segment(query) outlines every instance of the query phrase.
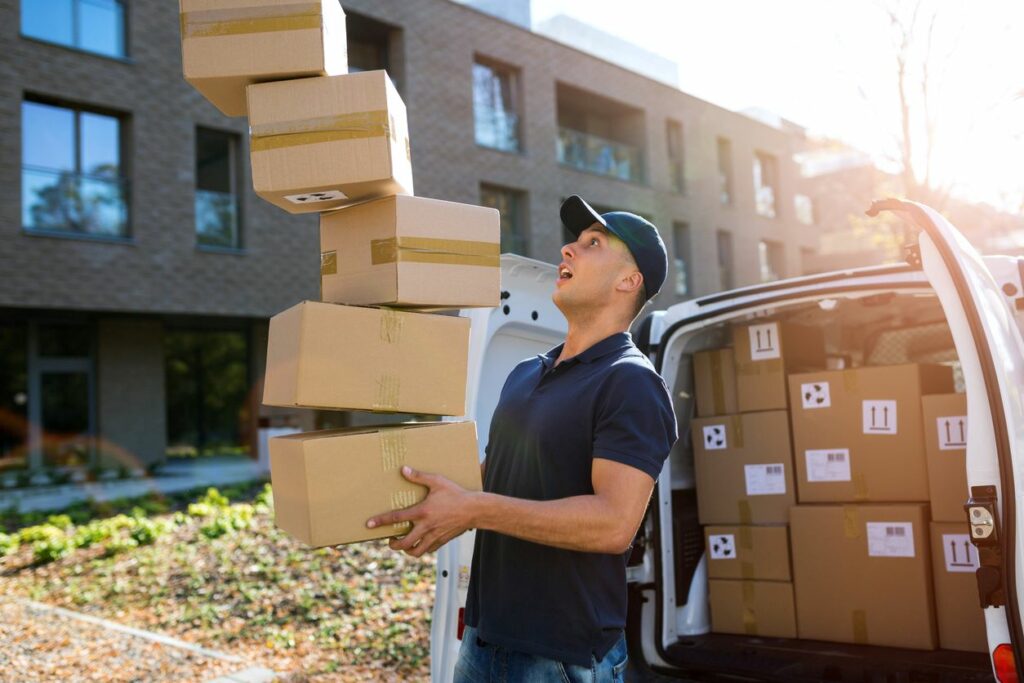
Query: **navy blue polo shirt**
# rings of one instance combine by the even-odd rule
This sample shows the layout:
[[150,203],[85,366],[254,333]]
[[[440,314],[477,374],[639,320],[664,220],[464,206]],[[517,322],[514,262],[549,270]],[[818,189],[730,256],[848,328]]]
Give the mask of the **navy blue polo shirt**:
[[[484,491],[525,499],[551,500],[594,493],[591,477],[593,458],[608,459],[634,467],[656,479],[676,438],[676,423],[667,387],[646,357],[635,347],[629,333],[618,333],[555,365],[563,345],[519,363],[507,378],[492,419],[486,451]],[[607,554],[565,550],[481,529],[476,536],[465,619],[483,641],[518,651],[585,666],[591,665],[591,655],[601,659],[623,632],[627,611],[626,564],[628,554]]]

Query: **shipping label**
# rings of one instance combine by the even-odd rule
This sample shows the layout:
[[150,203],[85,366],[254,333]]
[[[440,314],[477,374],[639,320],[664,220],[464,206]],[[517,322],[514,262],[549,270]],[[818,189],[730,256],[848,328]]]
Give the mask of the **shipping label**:
[[869,556],[880,557],[914,557],[915,553],[912,522],[866,522],[867,531],[868,551]]
[[949,416],[937,418],[938,440],[940,450],[961,450],[966,448],[966,438],[967,420],[966,416]]
[[292,195],[285,195],[285,199],[295,204],[311,204],[330,201],[335,201],[347,199],[347,195],[338,190],[330,190],[326,191],[316,192]]
[[719,424],[715,425],[708,425],[703,427],[704,446],[705,450],[722,450],[728,448],[727,437],[727,431],[724,424]]
[[786,493],[785,471],[783,463],[773,463],[769,464],[745,465],[746,494],[750,496],[763,495],[777,495]]
[[709,535],[710,558],[713,560],[728,559],[735,559],[736,555],[735,542],[735,538],[733,534],[723,534],[719,535]]
[[809,482],[831,482],[852,481],[849,449],[818,449],[805,451],[805,456],[807,471],[807,478]]
[[884,434],[893,435],[897,434],[897,406],[895,400],[865,400],[862,405],[863,419],[863,434]]
[[973,573],[978,569],[979,565],[977,550],[972,544],[968,534],[942,534],[942,540],[946,571],[953,573]]
[[827,408],[831,407],[830,394],[830,387],[828,382],[814,382],[801,384],[801,391],[802,407],[805,409],[812,409]]
[[778,323],[769,323],[768,324],[752,325],[748,328],[750,345],[751,361],[758,361],[781,358]]

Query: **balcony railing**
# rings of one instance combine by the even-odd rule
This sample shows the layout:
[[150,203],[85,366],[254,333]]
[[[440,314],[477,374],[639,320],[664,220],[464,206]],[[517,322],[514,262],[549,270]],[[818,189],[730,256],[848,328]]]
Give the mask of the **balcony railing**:
[[475,139],[477,144],[486,147],[511,152],[518,152],[520,148],[519,141],[519,117],[516,112],[497,108],[478,102],[474,104],[475,128]]
[[127,183],[124,179],[27,167],[23,167],[22,178],[22,226],[28,230],[69,232],[109,237],[122,237],[127,235]]
[[613,141],[594,135],[566,128],[559,128],[557,143],[557,158],[559,163],[581,170],[633,182],[642,182],[642,152],[635,146]]
[[196,190],[195,197],[195,208],[197,241],[199,245],[229,248],[239,248],[239,242],[237,198],[234,194],[210,191]]

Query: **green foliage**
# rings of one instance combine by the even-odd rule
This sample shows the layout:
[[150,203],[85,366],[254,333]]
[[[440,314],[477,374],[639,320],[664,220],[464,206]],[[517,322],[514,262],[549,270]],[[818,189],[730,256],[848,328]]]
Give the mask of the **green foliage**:
[[140,546],[153,544],[158,537],[164,533],[164,528],[156,522],[148,520],[142,519],[129,531],[129,536]]
[[128,537],[118,537],[110,540],[104,547],[104,557],[112,557],[118,554],[137,548],[139,544],[134,538]]
[[22,528],[18,535],[19,541],[23,544],[45,541],[60,537],[64,534],[61,528],[48,524],[43,524]]
[[228,498],[219,492],[217,488],[211,487],[207,489],[205,495],[197,502],[204,503],[213,507],[218,507],[223,508],[228,506],[230,502]]
[[58,514],[56,515],[51,515],[47,517],[47,524],[54,526],[60,529],[65,530],[72,526],[73,522],[70,516],[66,514]]
[[55,561],[65,556],[70,553],[73,547],[67,538],[60,536],[38,541],[33,544],[33,554],[36,562],[43,563],[47,563]]
[[4,533],[0,533],[0,557],[3,557],[16,551],[20,545],[18,535],[9,535]]

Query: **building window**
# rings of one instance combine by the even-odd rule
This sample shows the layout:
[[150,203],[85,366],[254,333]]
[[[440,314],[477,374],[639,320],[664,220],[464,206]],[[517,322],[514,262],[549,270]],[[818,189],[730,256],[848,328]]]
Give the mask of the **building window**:
[[0,322],[0,417],[0,475],[9,470],[28,468],[28,435],[29,431],[28,410],[28,329],[27,324],[11,322]]
[[556,88],[558,135],[556,139],[556,156],[558,163],[578,170],[636,183],[644,183],[644,147],[646,139],[644,110],[635,108],[597,94],[559,83]]
[[724,230],[718,230],[716,234],[718,267],[719,277],[719,284],[720,292],[734,288],[734,267],[732,235],[730,231]]
[[682,222],[673,222],[673,241],[675,273],[675,293],[681,297],[691,296],[691,276],[689,266],[691,262],[690,249],[690,233],[689,224]]
[[396,89],[401,92],[401,79],[403,68],[401,53],[402,46],[401,29],[360,14],[346,11],[346,29],[348,72],[353,73],[377,70],[386,70]]
[[723,205],[732,205],[733,198],[732,150],[730,139],[719,137],[717,140],[717,159],[719,182],[719,187],[720,203]]
[[670,173],[673,191],[681,194],[685,192],[685,171],[684,160],[683,127],[680,122],[669,119],[666,123],[666,132]]
[[753,169],[756,211],[759,215],[771,218],[776,217],[776,199],[778,192],[777,184],[778,178],[777,162],[774,156],[759,152],[755,154]]
[[[94,394],[92,365],[94,332],[92,327],[84,324],[54,323],[34,325],[34,358],[31,371],[29,413],[30,423],[38,420],[39,430],[34,450],[43,457],[36,465],[49,468],[84,467],[93,463],[95,454],[94,433]],[[38,392],[38,399],[31,400],[32,387]]]
[[481,205],[497,209],[500,215],[501,252],[528,255],[528,242],[526,233],[525,208],[525,194],[519,191],[492,185],[483,184],[480,189]]
[[809,196],[802,194],[796,194],[794,197],[794,211],[797,219],[801,224],[808,225],[813,225],[815,220],[813,199]]
[[127,193],[121,160],[122,122],[118,117],[79,109],[26,100],[22,104],[22,221],[25,229],[35,231],[51,231],[107,237],[126,237],[128,229]]
[[476,143],[481,146],[517,153],[521,149],[520,138],[519,77],[516,70],[480,61],[473,63],[473,94]]
[[781,243],[772,241],[762,240],[758,246],[760,277],[760,281],[764,283],[782,279],[784,271],[784,249]]
[[125,46],[125,12],[123,0],[21,0],[21,33],[25,36],[111,57],[124,57],[126,53]]
[[196,183],[195,206],[197,244],[204,246],[231,248],[240,248],[237,154],[239,142],[237,134],[199,128],[196,132]]

